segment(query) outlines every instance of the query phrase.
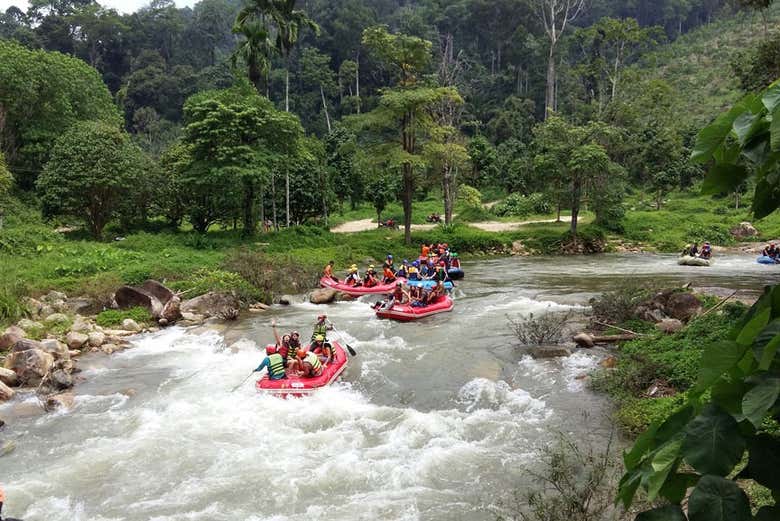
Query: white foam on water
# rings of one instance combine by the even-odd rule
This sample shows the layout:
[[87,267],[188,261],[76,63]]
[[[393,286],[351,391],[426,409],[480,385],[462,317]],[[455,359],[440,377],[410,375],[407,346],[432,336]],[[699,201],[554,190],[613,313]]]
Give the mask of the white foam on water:
[[586,380],[576,378],[592,371],[598,364],[598,357],[583,351],[577,351],[570,356],[562,360],[563,368],[563,375],[566,380],[566,385],[568,391],[575,392],[582,391],[586,385]]
[[513,294],[505,295],[513,300],[505,302],[501,302],[485,306],[477,310],[477,316],[492,315],[498,313],[507,313],[512,312],[526,316],[530,314],[535,315],[554,312],[573,311],[583,311],[589,308],[584,306],[574,305],[568,305],[546,300],[538,300]]
[[[33,469],[20,467],[21,460],[8,459],[16,505],[25,504],[21,517],[33,521],[43,519],[123,520],[256,519],[268,520],[339,519],[428,519],[431,511],[417,502],[451,504],[474,486],[488,494],[524,456],[515,445],[550,414],[543,402],[502,382],[477,379],[466,384],[459,393],[460,408],[428,411],[376,405],[349,384],[333,385],[307,398],[286,400],[256,393],[251,380],[234,393],[229,392],[262,358],[262,353],[242,349],[236,353],[219,349],[222,339],[215,332],[196,335],[173,329],[137,339],[136,346],[115,359],[118,364],[134,362],[193,376],[173,379],[160,391],[153,387],[137,398],[116,394],[78,396],[68,429],[96,426],[89,432],[69,431],[58,436],[57,423],[65,418],[44,416],[51,438],[37,439],[38,452],[50,454]],[[401,339],[381,334],[370,342],[384,345],[376,354],[407,348]]]

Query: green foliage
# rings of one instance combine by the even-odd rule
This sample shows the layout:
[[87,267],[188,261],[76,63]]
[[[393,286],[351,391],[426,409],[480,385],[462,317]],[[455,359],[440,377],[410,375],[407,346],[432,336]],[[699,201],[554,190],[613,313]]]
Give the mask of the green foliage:
[[263,297],[262,291],[248,282],[239,273],[218,269],[201,269],[190,275],[185,279],[175,281],[170,284],[171,289],[182,291],[187,291],[188,298],[204,294],[212,291],[219,292],[233,293],[243,302],[247,303],[257,301]]
[[119,215],[124,201],[133,198],[144,185],[144,166],[148,165],[142,152],[132,143],[127,135],[115,127],[99,122],[83,122],[75,125],[58,138],[51,153],[51,158],[36,184],[41,196],[44,214],[50,216],[60,215],[83,218],[94,238],[100,239],[104,229],[111,219]]
[[[776,455],[780,453],[780,438],[761,432],[764,417],[776,421],[780,418],[780,366],[776,348],[780,345],[780,306],[780,287],[768,287],[764,294],[739,323],[726,335],[718,335],[718,341],[704,347],[697,382],[688,392],[685,403],[667,419],[654,422],[624,457],[626,472],[621,481],[618,498],[627,507],[631,504],[638,488],[643,487],[651,501],[660,496],[673,504],[680,504],[689,488],[693,487],[688,505],[688,518],[692,520],[729,519],[752,519],[749,501],[743,490],[732,479],[747,452],[748,464],[736,477],[753,480],[771,490],[776,498],[780,492],[780,482],[776,478]],[[678,478],[684,470],[691,479]]]
[[136,307],[126,310],[117,310],[111,309],[103,311],[96,316],[95,320],[97,325],[104,327],[110,327],[120,325],[124,319],[131,319],[140,324],[149,324],[153,322],[153,318],[147,309],[142,307]]
[[471,186],[463,184],[458,187],[456,203],[469,208],[482,208],[482,195],[479,190]]
[[755,177],[755,190],[752,208],[753,214],[758,218],[766,217],[780,206],[778,191],[779,180],[776,175],[780,148],[780,80],[759,94],[749,94],[727,112],[723,113],[710,125],[700,131],[692,156],[692,160],[703,163],[711,161],[712,165],[705,181],[704,188],[708,193],[733,192],[749,178]]
[[96,70],[80,60],[59,53],[28,49],[16,43],[0,39],[0,104],[3,108],[2,143],[10,169],[20,173],[18,180],[24,188],[30,188],[38,172],[48,160],[52,143],[75,122],[87,120],[102,121],[117,127],[120,121],[110,94]]
[[0,325],[13,322],[25,316],[28,312],[21,299],[26,295],[26,288],[21,282],[16,281],[5,284],[0,284]]
[[770,86],[776,79],[780,78],[780,35],[775,34],[771,37],[760,42],[756,48],[746,50],[733,58],[731,63],[734,70],[739,79],[742,90],[746,92],[758,92]]
[[504,217],[509,216],[525,217],[535,214],[550,214],[553,210],[553,205],[547,195],[542,193],[534,193],[527,196],[519,193],[512,193],[508,197],[498,204],[494,206],[492,210],[496,215]]

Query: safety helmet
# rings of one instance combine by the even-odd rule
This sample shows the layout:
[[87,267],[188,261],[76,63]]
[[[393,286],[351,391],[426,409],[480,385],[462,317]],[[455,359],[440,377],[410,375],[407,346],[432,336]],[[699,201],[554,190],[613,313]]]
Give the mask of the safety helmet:
[[356,264],[352,264],[350,267],[352,270],[352,268],[357,269],[357,265]]
[[306,350],[302,349],[298,349],[296,353],[296,356],[299,358],[304,358],[306,355],[307,354]]
[[369,269],[373,269],[376,267],[372,264],[370,264],[369,267]]
[[420,263],[418,260],[415,260],[412,264],[412,266],[417,267],[421,264]]
[[417,273],[418,270],[417,269],[415,266],[413,266],[409,268],[409,273]]
[[267,347],[266,345],[266,354],[269,355],[276,353],[276,347],[272,345],[268,345]]
[[297,331],[293,331],[291,334],[291,336],[300,336],[300,333]]
[[455,258],[459,257],[458,256],[458,253],[452,253],[452,257]]
[[349,271],[351,272],[349,273],[356,273],[358,271],[357,267],[351,267]]
[[324,315],[320,315],[316,318],[319,320],[324,320],[328,317],[327,316],[323,314]]
[[388,254],[386,258],[389,259],[393,259],[393,255],[392,254]]
[[405,265],[409,263],[408,259],[403,259],[402,261],[402,265],[403,264]]
[[321,342],[325,340],[325,337],[322,335],[316,335],[315,340],[317,342]]

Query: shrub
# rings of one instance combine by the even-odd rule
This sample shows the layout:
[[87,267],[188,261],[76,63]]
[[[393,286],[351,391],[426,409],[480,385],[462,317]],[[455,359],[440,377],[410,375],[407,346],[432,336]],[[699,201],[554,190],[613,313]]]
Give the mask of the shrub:
[[82,296],[95,301],[96,305],[101,309],[110,306],[114,294],[117,289],[123,285],[121,278],[115,273],[102,273],[80,281],[76,287],[76,293]]
[[657,292],[658,288],[652,285],[632,279],[625,279],[617,284],[613,289],[589,300],[593,316],[598,320],[615,324],[621,324],[633,319],[638,306]]
[[563,342],[567,328],[572,315],[571,311],[565,312],[550,312],[541,314],[536,316],[532,313],[527,316],[521,316],[514,318],[507,316],[510,328],[523,346],[536,346],[548,344],[559,344]]
[[153,318],[147,309],[140,307],[135,307],[127,310],[106,310],[98,314],[96,318],[97,325],[104,327],[109,327],[121,324],[124,319],[131,319],[140,324],[145,324],[153,322]]
[[24,286],[20,283],[4,286],[0,286],[0,324],[15,322],[17,320],[28,314],[28,312],[22,300],[26,292]]
[[189,278],[169,283],[171,288],[177,290],[188,291],[187,297],[192,297],[204,294],[211,291],[232,293],[238,297],[242,302],[253,302],[261,299],[263,295],[261,290],[251,284],[238,273],[216,269],[211,270],[207,269],[202,269],[197,271]]
[[491,220],[495,217],[492,213],[481,206],[465,206],[457,210],[457,219],[462,222],[479,222]]
[[734,239],[730,233],[728,225],[723,224],[692,224],[686,228],[686,236],[690,238],[689,240],[700,243],[706,241],[716,244],[724,245],[733,243]]
[[296,292],[315,285],[319,277],[319,267],[303,263],[297,258],[292,255],[270,255],[246,249],[242,249],[234,252],[223,262],[224,269],[238,274],[259,292],[256,296],[266,302],[270,302],[274,295],[290,292]]
[[468,185],[462,185],[458,187],[456,202],[467,207],[478,208],[482,206],[482,194],[475,188]]
[[545,194],[535,193],[528,196],[518,193],[512,193],[503,201],[493,207],[493,212],[499,216],[515,216],[524,217],[533,214],[549,214],[554,207]]

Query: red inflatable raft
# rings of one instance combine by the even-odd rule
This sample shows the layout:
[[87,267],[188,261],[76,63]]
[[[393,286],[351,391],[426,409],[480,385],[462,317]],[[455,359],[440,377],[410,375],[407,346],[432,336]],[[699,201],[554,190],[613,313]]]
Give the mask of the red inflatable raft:
[[407,322],[417,320],[429,316],[444,312],[448,312],[452,310],[454,306],[453,300],[447,295],[441,297],[435,302],[424,307],[413,307],[409,304],[395,305],[388,309],[379,309],[375,312],[377,317]]
[[[371,287],[357,286],[357,287],[348,285],[342,282],[337,282],[330,278],[326,277],[322,277],[319,284],[323,287],[331,288],[354,297],[359,297],[364,295],[377,294],[389,294],[394,291],[397,281],[389,284],[381,284]],[[404,279],[398,279],[402,281]]]
[[335,381],[347,367],[348,357],[344,349],[336,342],[332,342],[332,345],[335,349],[335,358],[331,363],[324,367],[321,375],[317,377],[307,378],[287,375],[289,377],[278,380],[271,380],[267,374],[261,379],[256,382],[256,387],[258,391],[281,396],[281,397],[292,396],[298,397],[311,394],[321,388],[329,385]]

